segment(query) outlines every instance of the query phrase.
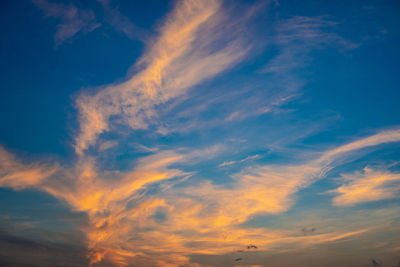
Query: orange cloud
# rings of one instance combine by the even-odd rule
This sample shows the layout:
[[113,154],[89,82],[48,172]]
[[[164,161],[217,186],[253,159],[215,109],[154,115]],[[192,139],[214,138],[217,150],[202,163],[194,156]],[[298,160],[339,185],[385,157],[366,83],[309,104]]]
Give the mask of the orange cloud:
[[52,175],[57,171],[58,167],[56,166],[49,166],[37,164],[24,164],[17,160],[15,158],[11,153],[7,152],[4,148],[0,146],[0,186],[5,187],[10,187],[19,190],[24,189],[28,187],[36,186],[41,183]]
[[[278,188],[268,189],[275,183],[283,182],[279,176],[275,181],[261,181],[265,178],[249,176],[238,182],[242,188],[218,189],[210,183],[194,188],[185,188],[181,190],[172,188],[153,196],[141,193],[148,185],[188,174],[176,169],[168,168],[171,164],[184,161],[185,157],[170,151],[163,151],[140,160],[134,170],[126,173],[99,171],[91,159],[82,160],[74,169],[61,169],[50,179],[39,179],[37,184],[30,182],[25,185],[33,186],[50,194],[64,202],[74,210],[88,213],[88,225],[81,229],[86,233],[88,252],[91,266],[105,260],[119,266],[126,266],[136,261],[161,266],[199,266],[190,262],[188,255],[194,253],[210,254],[227,253],[243,247],[253,242],[265,249],[277,244],[295,242],[306,244],[313,244],[326,241],[330,243],[335,236],[339,238],[342,233],[335,233],[303,238],[299,238],[286,231],[264,229],[243,229],[238,224],[245,221],[249,216],[260,211],[281,212],[287,206],[274,206],[280,201]],[[11,183],[2,185],[19,189],[24,180],[20,180],[19,184]],[[162,211],[166,217],[164,221],[158,221],[155,215]],[[199,157],[199,152],[192,152],[192,157]],[[262,198],[266,191],[271,196]]]
[[395,142],[400,142],[400,129],[394,129],[390,130],[383,131],[379,133],[366,138],[363,138],[350,143],[328,151],[323,154],[317,161],[319,163],[328,163],[336,159],[344,154],[349,152],[382,144],[386,143]]
[[[98,152],[115,146],[115,142],[97,142],[101,134],[120,124],[127,125],[133,129],[145,129],[156,120],[158,106],[184,94],[192,87],[215,76],[239,62],[248,52],[250,48],[244,37],[238,35],[222,38],[225,28],[220,26],[230,19],[221,10],[221,0],[189,0],[179,2],[160,28],[158,38],[148,45],[146,51],[136,64],[137,73],[121,83],[106,86],[93,93],[84,93],[77,98],[76,103],[79,113],[80,130],[75,140],[75,149],[79,157],[76,166],[64,168],[39,164],[24,164],[0,147],[0,186],[9,187],[19,190],[32,186],[55,197],[74,210],[87,214],[88,224],[81,227],[86,236],[88,255],[92,266],[105,260],[119,266],[126,266],[134,262],[139,265],[172,266],[199,266],[190,262],[189,254],[226,254],[255,242],[262,250],[283,244],[299,244],[305,246],[346,240],[366,232],[367,228],[302,236],[292,231],[260,228],[248,230],[240,225],[259,214],[278,214],[287,211],[294,202],[293,196],[301,189],[324,177],[334,162],[351,152],[386,143],[400,141],[400,130],[389,130],[325,151],[317,158],[293,165],[275,165],[253,166],[233,175],[230,184],[217,185],[209,181],[202,181],[195,185],[175,187],[170,185],[154,189],[157,195],[148,188],[157,184],[166,185],[172,179],[189,177],[191,174],[171,166],[176,163],[187,163],[191,160],[198,160],[202,153],[214,154],[218,147],[207,150],[182,153],[171,151],[158,151],[150,156],[139,159],[133,170],[127,172],[103,170],[96,164],[96,158],[91,158],[84,153],[91,146],[97,145]],[[382,173],[366,169],[364,174],[343,176],[349,182],[333,191],[338,194],[333,200],[335,205],[341,206],[393,197],[398,188],[389,188],[387,184],[399,180],[398,174]],[[223,162],[220,167],[255,159],[257,155],[234,162]]]
[[397,197],[400,190],[400,174],[376,170],[366,167],[363,173],[359,172],[352,174],[346,174],[342,175],[343,183],[339,188],[329,191],[331,193],[337,194],[337,196],[333,198],[333,205],[338,206],[351,206],[360,203],[392,198]]
[[[255,215],[264,213],[275,214],[281,213],[289,209],[293,202],[292,196],[301,188],[307,187],[316,180],[322,178],[336,158],[354,150],[395,140],[399,137],[387,139],[387,135],[379,133],[371,137],[364,138],[325,152],[318,158],[296,166],[258,166],[247,168],[232,176],[232,183],[225,185],[216,185],[208,181],[196,185],[181,187],[161,186],[155,195],[145,191],[151,185],[157,183],[163,184],[173,178],[189,176],[191,174],[170,167],[176,163],[187,163],[218,151],[218,147],[182,154],[171,151],[162,151],[140,159],[132,171],[126,172],[101,170],[96,166],[95,159],[82,156],[74,168],[47,167],[36,164],[25,165],[19,162],[9,153],[2,149],[0,154],[1,160],[1,172],[0,185],[20,189],[28,187],[35,187],[48,193],[65,203],[74,210],[88,214],[88,225],[83,227],[87,239],[88,255],[92,265],[102,261],[108,261],[120,266],[128,265],[134,262],[145,262],[161,266],[178,266],[191,264],[188,255],[196,253],[201,254],[223,254],[242,248],[251,243],[255,243],[264,250],[282,244],[299,244],[306,246],[322,243],[341,241],[363,233],[368,229],[326,233],[301,236],[291,231],[262,228],[248,230],[239,226]],[[391,181],[398,181],[398,175],[379,173],[366,169],[365,179],[348,176],[349,184],[336,191],[342,194],[337,197],[337,203],[347,203],[364,200],[368,190],[377,190],[378,194],[372,195],[373,200],[394,195],[392,190],[380,186]]]

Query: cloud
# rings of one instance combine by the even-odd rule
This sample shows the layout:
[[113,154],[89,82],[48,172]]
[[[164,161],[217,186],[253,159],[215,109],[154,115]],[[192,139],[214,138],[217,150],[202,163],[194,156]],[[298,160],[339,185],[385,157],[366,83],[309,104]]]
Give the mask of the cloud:
[[[91,146],[101,152],[116,146],[118,142],[101,140],[101,135],[108,131],[118,131],[119,127],[128,126],[132,130],[146,129],[153,125],[166,134],[170,129],[162,130],[158,119],[160,106],[169,104],[172,100],[185,95],[189,89],[219,74],[241,61],[252,48],[240,29],[227,36],[227,27],[237,26],[230,15],[221,10],[222,2],[214,0],[190,0],[179,2],[160,28],[158,37],[149,42],[145,53],[135,65],[137,73],[127,78],[124,82],[98,88],[92,92],[85,91],[76,99],[80,128],[75,140],[75,150],[79,156],[75,166],[63,167],[40,164],[24,164],[4,149],[0,149],[0,186],[22,189],[32,187],[52,195],[73,210],[87,215],[87,224],[78,226],[86,235],[87,254],[91,265],[102,262],[119,265],[198,266],[190,261],[190,254],[223,254],[254,244],[263,250],[284,244],[299,244],[303,246],[347,241],[370,230],[365,227],[335,231],[323,231],[310,235],[300,235],[298,227],[295,231],[263,228],[249,229],[242,226],[253,217],[261,214],[278,215],[290,209],[295,202],[295,196],[298,191],[325,177],[328,171],[346,161],[351,161],[350,156],[362,149],[387,143],[400,141],[400,130],[389,130],[314,154],[312,158],[299,158],[300,163],[279,165],[257,165],[245,168],[232,176],[227,184],[219,184],[202,180],[192,183],[179,183],[188,179],[194,173],[186,171],[184,167],[215,155],[222,148],[218,145],[207,149],[191,151],[182,149],[168,150],[147,147],[139,144],[137,148],[151,155],[134,160],[130,169],[125,171],[109,170],[97,162],[97,158],[85,153]],[[282,81],[282,76],[288,74],[284,82],[285,94],[276,98],[270,105],[251,114],[260,114],[291,99],[290,91],[297,90],[302,83],[291,71],[303,65],[311,48],[316,48],[331,43],[338,43],[349,50],[355,46],[336,35],[322,31],[323,27],[331,27],[335,23],[319,18],[295,17],[278,26],[276,44],[280,45],[281,53],[263,68],[262,72],[276,75],[275,80]],[[61,19],[66,31],[60,31],[59,42],[67,40],[93,23],[95,18],[70,5],[54,4],[45,1],[35,0],[48,16]],[[101,1],[113,25],[126,34],[135,32],[134,27],[107,1]],[[385,185],[384,190],[373,174],[370,182],[381,197],[392,194]],[[221,167],[256,159],[258,154],[240,160],[223,162]],[[353,189],[354,185],[364,179],[353,179],[343,187]],[[247,117],[239,112],[230,114],[229,120]],[[245,103],[244,107],[251,106],[251,97]],[[207,109],[208,103],[198,109]],[[370,173],[363,175],[370,179]]]
[[[310,235],[299,235],[298,231],[272,230],[267,228],[247,229],[240,226],[256,214],[279,214],[289,209],[294,201],[292,197],[299,189],[304,188],[323,177],[336,159],[356,150],[389,142],[400,141],[400,129],[381,132],[326,151],[316,158],[299,165],[275,166],[256,166],[247,168],[232,176],[232,182],[225,185],[216,185],[208,181],[199,182],[194,185],[164,187],[166,181],[192,175],[171,166],[178,164],[190,164],[214,154],[218,147],[196,151],[190,151],[186,154],[178,153],[174,151],[160,151],[138,160],[131,171],[113,171],[101,170],[90,157],[81,157],[77,165],[72,168],[59,168],[48,173],[43,165],[18,163],[8,152],[2,151],[1,185],[19,189],[33,187],[48,193],[69,206],[72,210],[87,213],[88,223],[79,227],[86,233],[87,254],[92,264],[104,261],[123,266],[129,265],[132,261],[149,264],[178,266],[186,264],[190,266],[189,254],[221,254],[236,250],[251,243],[263,250],[281,244],[300,244],[306,246],[330,242],[341,242],[362,234],[369,230],[365,228],[347,231],[323,232]],[[8,175],[12,173],[38,169],[35,179],[29,179],[24,175]]]
[[107,150],[117,145],[118,143],[117,141],[113,140],[107,140],[109,141],[105,141],[100,144],[98,149],[100,153],[101,152]]
[[371,262],[374,267],[381,267],[381,263],[380,265],[375,259],[371,259]]
[[[202,195],[190,188],[186,188],[182,191],[172,189],[153,195],[143,191],[153,184],[177,177],[188,175],[176,169],[168,168],[172,164],[181,162],[207,152],[193,152],[186,156],[180,155],[170,151],[162,151],[150,156],[140,159],[133,171],[124,173],[115,171],[100,171],[89,158],[80,162],[75,168],[59,170],[51,179],[36,179],[36,183],[28,181],[24,187],[31,186],[46,192],[65,203],[75,211],[85,212],[88,216],[88,224],[81,226],[81,230],[86,233],[88,253],[91,264],[103,261],[123,266],[129,264],[133,258],[137,262],[156,262],[159,267],[168,264],[177,264],[172,266],[178,266],[189,263],[189,258],[183,255],[193,253],[225,253],[247,244],[249,239],[257,241],[257,245],[265,245],[277,242],[293,242],[293,238],[284,233],[273,233],[262,229],[253,231],[237,228],[231,218],[223,212],[228,211],[239,217],[248,214],[241,209],[229,210],[232,205],[224,207],[217,207],[213,212],[208,205],[222,204],[218,202],[213,203],[220,192],[210,191]],[[6,183],[1,185],[18,189],[23,188],[24,179],[17,177],[18,183]],[[317,240],[308,240],[307,243],[314,244],[326,239],[330,242],[335,239],[336,234],[330,234]],[[160,212],[164,213],[165,220],[161,222],[155,219],[154,215]],[[147,256],[155,253],[157,257],[152,260]],[[7,163],[3,170],[13,166]],[[20,169],[29,169],[26,165]],[[188,244],[193,241],[196,246]],[[197,191],[205,188],[200,186]],[[237,194],[234,189],[233,194]]]
[[357,48],[357,45],[332,32],[331,28],[338,24],[336,22],[324,19],[324,17],[314,17],[296,16],[282,22],[277,26],[276,35],[274,38],[274,42],[280,50],[277,56],[259,71],[265,73],[270,73],[280,75],[286,75],[297,69],[301,69],[308,65],[310,59],[309,54],[312,49],[320,49],[329,46],[337,46],[340,48],[347,50]]
[[249,156],[243,159],[236,161],[226,161],[218,165],[218,167],[222,167],[229,166],[234,164],[241,163],[251,160],[256,159],[260,157],[259,155],[251,155],[253,156]]
[[278,102],[267,106],[263,113],[276,110],[280,105],[297,98],[300,94],[299,91],[306,85],[308,74],[303,72],[312,61],[311,52],[329,47],[334,47],[340,50],[346,51],[357,48],[359,46],[353,43],[334,32],[334,27],[339,23],[327,19],[323,16],[312,17],[302,16],[295,16],[288,19],[276,22],[274,33],[272,37],[271,45],[275,46],[278,50],[277,54],[266,64],[258,71],[269,76],[269,83],[273,84],[273,89],[279,89],[277,99]]
[[328,164],[335,160],[337,160],[344,154],[354,151],[378,145],[392,142],[396,142],[400,141],[400,129],[394,129],[392,130],[388,130],[382,131],[376,134],[369,137],[360,139],[358,140],[331,150],[326,152],[318,159],[318,163],[323,163]]
[[[55,266],[61,261],[67,266],[87,266],[87,261],[81,247],[74,244],[65,244],[61,242],[53,240],[52,241],[35,238],[28,238],[25,236],[20,236],[0,230],[0,266]],[[46,233],[51,234],[54,238],[55,233]]]
[[190,1],[179,1],[174,10],[167,18],[160,30],[159,37],[148,47],[146,52],[136,64],[137,69],[142,69],[123,83],[106,86],[95,94],[84,93],[76,101],[79,112],[80,131],[76,139],[75,149],[78,154],[82,154],[88,147],[95,144],[98,137],[101,133],[110,130],[110,123],[114,126],[114,131],[117,125],[127,125],[134,130],[147,128],[157,117],[156,107],[182,95],[190,88],[212,77],[234,65],[245,55],[248,50],[243,40],[233,35],[228,38],[223,38],[223,28],[219,23],[227,17],[220,10],[221,3],[215,0],[201,1],[192,0]]
[[117,30],[125,34],[128,38],[133,39],[144,41],[149,41],[149,33],[131,22],[129,18],[125,16],[120,12],[118,7],[110,0],[98,0],[102,6],[104,10],[105,14],[105,18],[111,26],[112,26]]
[[[359,46],[351,42],[334,32],[335,26],[339,24],[322,16],[314,17],[297,16],[284,20],[279,20],[270,24],[268,30],[264,29],[257,33],[257,41],[254,46],[263,46],[265,54],[259,58],[271,57],[270,53],[276,49],[277,53],[257,71],[257,75],[247,74],[245,81],[235,80],[224,91],[224,85],[208,93],[206,97],[196,95],[196,101],[201,101],[202,97],[207,98],[200,106],[189,105],[185,111],[173,116],[185,114],[190,123],[186,123],[180,128],[185,131],[189,129],[209,128],[213,126],[229,123],[233,123],[268,113],[274,115],[294,111],[281,108],[301,96],[300,90],[307,84],[307,77],[309,73],[306,68],[312,63],[312,52],[330,47],[334,47],[341,51],[348,51]],[[214,118],[210,120],[204,121],[199,113],[204,110],[206,114],[214,108],[217,114],[225,119]]]
[[[86,213],[88,217],[88,225],[80,226],[82,231],[86,233],[87,240],[88,254],[92,264],[104,259],[123,264],[125,258],[143,254],[134,249],[126,250],[121,246],[125,237],[132,229],[132,225],[139,224],[142,228],[145,224],[144,220],[158,207],[163,205],[164,200],[156,198],[143,198],[143,190],[150,185],[165,180],[184,176],[188,174],[176,169],[169,169],[168,166],[178,161],[182,160],[182,156],[170,151],[164,151],[140,159],[133,171],[123,173],[115,171],[108,172],[104,171],[100,173],[92,160],[88,158],[79,162],[77,166],[71,169],[58,169],[56,174],[49,179],[45,179],[56,170],[44,171],[40,168],[34,168],[28,165],[23,165],[11,160],[10,154],[6,152],[1,153],[2,163],[1,167],[0,186],[17,189],[31,187],[41,190],[53,196],[68,205],[72,210]],[[129,208],[129,204],[135,202],[134,207]]]
[[311,234],[315,232],[316,230],[316,228],[311,228],[303,227],[301,230],[303,234]]
[[18,190],[24,189],[29,187],[36,186],[41,183],[55,173],[58,169],[58,165],[52,166],[40,164],[24,164],[17,160],[11,153],[7,152],[4,148],[0,146],[0,186],[5,187],[11,187]]
[[[244,222],[254,215],[261,214],[277,214],[288,210],[294,202],[293,197],[300,189],[307,187],[319,179],[325,177],[327,172],[339,164],[343,164],[349,153],[353,153],[364,148],[381,145],[390,142],[400,142],[400,129],[384,131],[323,152],[316,158],[299,165],[276,165],[254,166],[246,168],[240,172],[232,175],[233,181],[230,185],[215,185],[210,182],[205,182],[200,185],[188,188],[183,191],[182,195],[192,195],[201,199],[211,207],[207,212],[210,217],[206,223],[212,227],[236,225]],[[386,176],[392,180],[396,177]],[[380,196],[385,194],[380,192]],[[385,193],[388,195],[389,191]]]
[[54,37],[56,47],[74,36],[80,32],[86,33],[90,32],[94,30],[100,26],[100,24],[96,22],[96,18],[94,12],[91,10],[84,10],[77,7],[71,4],[66,5],[62,4],[49,2],[46,0],[33,0],[33,3],[38,7],[43,10],[46,17],[51,17],[57,19],[61,21],[61,23],[57,25],[57,30]]
[[[346,51],[357,48],[359,46],[351,42],[334,32],[335,26],[339,24],[322,16],[314,17],[296,16],[288,19],[270,23],[269,28],[260,30],[254,25],[257,38],[249,37],[255,40],[254,45],[255,49],[265,50],[265,55],[256,55],[263,58],[276,48],[278,53],[259,69],[258,73],[249,73],[243,82],[237,77],[232,78],[233,82],[220,85],[217,90],[213,89],[209,91],[204,90],[199,94],[192,93],[192,99],[182,99],[182,105],[177,104],[166,119],[166,125],[184,132],[219,126],[222,124],[233,123],[268,113],[275,115],[287,111],[280,108],[286,104],[297,99],[301,94],[300,90],[307,84],[307,76],[302,74],[312,60],[311,53],[316,50],[320,50],[329,47],[334,47],[341,51]],[[217,116],[203,120],[211,109]],[[162,130],[166,133],[176,130]]]
[[385,171],[375,170],[367,166],[362,172],[357,172],[353,174],[343,174],[342,179],[343,185],[336,189],[328,192],[336,194],[332,201],[334,206],[352,206],[361,203],[393,198],[397,197],[400,190],[400,174],[396,173],[392,173]]
[[281,21],[277,27],[276,34],[274,42],[280,50],[277,56],[260,71],[263,73],[287,74],[294,70],[306,66],[309,60],[309,54],[312,49],[320,49],[329,46],[336,46],[342,49],[349,50],[357,48],[359,46],[347,40],[337,34],[332,32],[332,28],[339,23],[327,19],[322,16],[316,17],[296,16],[282,22]]

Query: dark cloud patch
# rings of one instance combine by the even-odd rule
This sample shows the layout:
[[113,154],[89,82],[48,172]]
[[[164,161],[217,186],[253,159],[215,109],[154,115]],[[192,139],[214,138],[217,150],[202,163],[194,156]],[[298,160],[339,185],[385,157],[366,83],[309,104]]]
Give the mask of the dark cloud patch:
[[381,267],[382,265],[375,260],[376,259],[371,259],[372,266],[375,267]]
[[168,216],[166,211],[160,209],[158,210],[154,213],[152,217],[153,217],[155,221],[159,223],[163,223],[167,221],[168,220]]
[[315,232],[316,230],[316,228],[313,228],[305,227],[301,229],[302,233],[306,235],[307,234],[311,234]]
[[45,267],[50,266],[88,266],[88,261],[86,257],[86,249],[83,247],[66,244],[33,239],[16,235],[0,229],[0,266],[41,266]]

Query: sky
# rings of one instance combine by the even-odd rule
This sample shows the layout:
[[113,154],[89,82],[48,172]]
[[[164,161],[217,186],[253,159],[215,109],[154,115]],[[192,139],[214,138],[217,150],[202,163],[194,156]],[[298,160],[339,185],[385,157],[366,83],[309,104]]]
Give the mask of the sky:
[[338,1],[290,0],[229,1],[217,0],[136,1],[110,0],[30,0],[16,1],[0,1],[0,266],[165,266],[169,267],[236,266],[300,267],[335,266],[400,266],[400,69],[398,65],[400,61],[400,2],[393,0]]

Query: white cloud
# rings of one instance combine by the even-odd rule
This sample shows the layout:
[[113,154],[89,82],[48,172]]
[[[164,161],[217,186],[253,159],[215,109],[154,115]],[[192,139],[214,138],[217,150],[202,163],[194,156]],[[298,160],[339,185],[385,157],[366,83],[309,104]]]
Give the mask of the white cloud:
[[243,159],[236,161],[225,161],[222,163],[218,165],[218,167],[222,167],[229,166],[234,164],[241,163],[251,160],[256,159],[260,157],[259,155],[251,155],[253,156],[249,156]]
[[135,65],[142,70],[122,83],[108,86],[93,95],[89,94],[82,94],[77,100],[77,106],[79,110],[80,132],[76,139],[76,151],[80,154],[91,145],[95,144],[97,139],[100,134],[110,129],[110,124],[116,125],[120,124],[127,125],[133,129],[146,129],[154,120],[157,116],[156,106],[167,102],[172,99],[183,94],[191,87],[222,72],[236,63],[245,55],[248,50],[241,39],[233,35],[228,38],[222,38],[223,29],[218,26],[220,22],[227,19],[225,15],[221,13],[219,1],[214,0],[202,1],[179,1],[175,9],[168,17],[160,30],[160,35]]

